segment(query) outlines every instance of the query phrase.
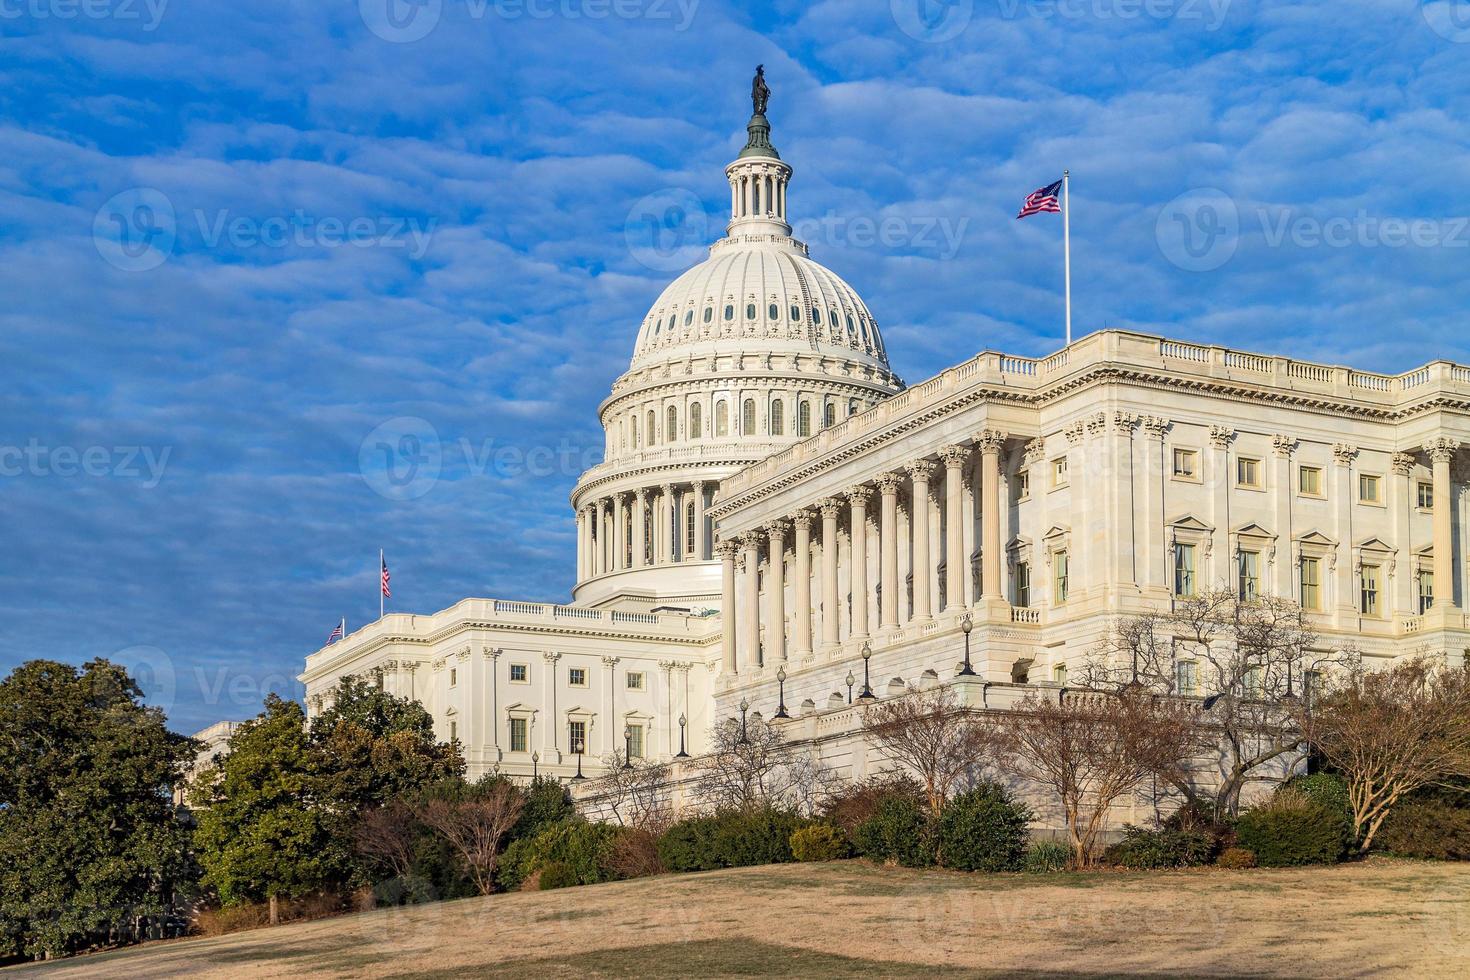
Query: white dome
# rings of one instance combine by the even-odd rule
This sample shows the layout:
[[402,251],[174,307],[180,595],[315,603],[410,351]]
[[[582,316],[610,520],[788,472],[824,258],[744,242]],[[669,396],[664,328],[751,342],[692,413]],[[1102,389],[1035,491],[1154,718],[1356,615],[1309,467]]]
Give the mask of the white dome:
[[822,353],[887,369],[888,363],[877,324],[861,298],[845,281],[807,256],[803,245],[784,235],[728,237],[711,248],[711,257],[681,275],[663,291],[643,321],[635,348],[632,367],[720,348],[785,352]]

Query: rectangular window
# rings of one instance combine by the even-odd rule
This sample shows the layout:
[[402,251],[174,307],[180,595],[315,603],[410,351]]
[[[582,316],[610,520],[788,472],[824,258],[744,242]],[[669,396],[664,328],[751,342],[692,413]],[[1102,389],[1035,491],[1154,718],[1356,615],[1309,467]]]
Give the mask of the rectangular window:
[[528,748],[528,719],[521,717],[512,717],[510,721],[510,752],[525,752]]
[[1191,695],[1198,692],[1197,664],[1192,661],[1178,661],[1175,667],[1176,679],[1176,690],[1178,694]]
[[1251,667],[1243,674],[1242,683],[1245,697],[1259,697],[1263,691],[1263,670],[1259,667]]
[[457,668],[451,668],[449,672],[449,684],[452,688],[457,685]]
[[1064,457],[1060,457],[1052,461],[1052,483],[1053,487],[1061,487],[1067,485],[1068,481],[1068,460]]
[[1376,617],[1379,613],[1379,592],[1380,570],[1378,566],[1372,565],[1364,565],[1361,570],[1360,577],[1360,610],[1363,615]]
[[1427,511],[1433,510],[1434,498],[1432,483],[1424,482],[1417,483],[1417,504],[1419,509]]
[[1300,604],[1305,610],[1321,610],[1321,587],[1320,583],[1321,563],[1320,558],[1301,558],[1300,573],[1301,577]]
[[645,687],[645,676],[644,672],[639,671],[637,672],[629,672],[626,676],[626,685],[629,690],[643,690]]
[[1420,569],[1416,575],[1416,587],[1418,598],[1418,608],[1421,615],[1427,612],[1432,608],[1434,600],[1434,580],[1433,571],[1428,569]]
[[1015,565],[1014,580],[1015,605],[1024,608],[1029,607],[1030,601],[1030,585],[1029,562],[1019,562]]
[[1173,475],[1178,478],[1189,479],[1199,479],[1199,454],[1195,450],[1175,448],[1173,452]]
[[1260,476],[1260,460],[1242,457],[1237,459],[1237,484],[1242,487],[1257,488],[1261,487]]
[[1193,596],[1195,592],[1196,571],[1195,564],[1195,546],[1191,544],[1181,544],[1175,544],[1174,555],[1175,563],[1174,592],[1176,596],[1185,597]]
[[1259,597],[1259,554],[1254,552],[1241,552],[1239,556],[1238,579],[1238,593],[1241,600],[1252,601]]
[[645,758],[645,731],[644,726],[637,724],[632,724],[628,726],[630,737],[628,747],[629,757],[635,759]]
[[1014,485],[1015,499],[1018,501],[1027,499],[1029,497],[1030,487],[1029,470],[1021,470],[1016,475]]
[[1323,471],[1320,467],[1302,466],[1299,471],[1299,492],[1304,495],[1318,497],[1323,496]]
[[586,721],[572,720],[568,724],[569,740],[568,744],[570,754],[584,754],[586,747]]
[[1069,570],[1068,551],[1059,549],[1053,556],[1054,584],[1054,602],[1061,605],[1068,600]]
[[587,674],[584,668],[575,668],[569,668],[568,675],[568,681],[571,686],[582,687],[587,685]]
[[1359,478],[1359,494],[1361,502],[1377,504],[1382,502],[1381,478],[1379,476],[1363,474]]
[[528,669],[526,664],[510,664],[510,682],[523,683],[527,682],[528,676]]
[[452,719],[449,723],[449,741],[452,743],[457,741],[457,722]]

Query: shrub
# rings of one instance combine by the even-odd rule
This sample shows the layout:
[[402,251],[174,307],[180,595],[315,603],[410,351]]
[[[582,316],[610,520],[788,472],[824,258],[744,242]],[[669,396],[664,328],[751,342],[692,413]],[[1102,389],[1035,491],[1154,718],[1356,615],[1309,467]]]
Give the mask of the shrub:
[[1376,848],[1399,856],[1440,860],[1470,860],[1470,809],[1454,806],[1440,799],[1429,798],[1411,800],[1399,804],[1387,817],[1375,841]]
[[937,829],[938,859],[945,867],[969,871],[1018,871],[1023,865],[1031,816],[1030,809],[1013,801],[1003,787],[994,783],[985,783],[976,789],[959,795],[946,804],[940,816]]
[[760,809],[751,811],[729,811],[707,817],[700,817],[676,822],[658,839],[657,853],[664,866],[673,871],[692,871],[788,862],[794,860],[789,841],[794,832],[808,823],[805,819],[793,813],[772,809]]
[[1221,852],[1216,862],[1219,867],[1230,869],[1247,869],[1257,867],[1256,855],[1250,850],[1242,847],[1230,847]]
[[881,776],[871,778],[866,781],[849,785],[828,797],[820,815],[824,821],[837,827],[846,835],[848,841],[855,844],[855,835],[858,827],[875,815],[881,802],[886,798],[893,795],[908,796],[916,800],[922,800],[922,791],[916,782],[906,777]]
[[540,890],[549,890],[574,886],[583,884],[576,870],[569,864],[559,861],[550,861],[539,869],[539,876],[538,886]]
[[1344,853],[1354,844],[1353,813],[1347,783],[1336,774],[1322,772],[1304,776],[1293,777],[1277,792],[1290,791],[1298,792],[1309,800],[1338,815],[1341,821]]
[[799,862],[813,862],[839,860],[849,856],[850,848],[846,837],[841,830],[831,825],[818,823],[798,829],[792,833],[789,843],[793,858]]
[[922,803],[907,794],[889,794],[879,801],[872,816],[857,827],[854,834],[854,843],[858,852],[871,860],[883,863],[894,862],[907,867],[927,867],[934,864],[936,858],[935,833]]
[[1033,873],[1051,873],[1065,871],[1069,866],[1072,855],[1072,849],[1064,842],[1051,840],[1039,840],[1032,843],[1027,849],[1024,856],[1024,870]]
[[1344,842],[1340,814],[1292,789],[1283,788],[1268,802],[1245,812],[1237,824],[1237,835],[1241,846],[1252,851],[1261,867],[1282,867],[1336,862],[1344,854]]
[[511,834],[513,839],[533,837],[548,826],[576,818],[576,812],[565,787],[554,778],[539,777],[525,790],[525,803]]
[[591,823],[579,818],[550,824],[533,837],[514,841],[502,857],[497,872],[497,883],[508,890],[516,889],[535,872],[543,872],[553,863],[566,866],[556,874],[575,878],[574,884],[591,884],[612,879],[617,876],[611,866],[612,845],[620,829],[607,824]]
[[612,842],[608,855],[608,867],[614,878],[621,879],[637,878],[663,873],[665,869],[658,856],[656,835],[644,829],[627,827],[620,829]]
[[1205,830],[1182,830],[1165,828],[1157,831],[1131,826],[1124,826],[1124,840],[1107,848],[1105,859],[1108,863],[1139,870],[1190,867],[1209,863],[1216,851],[1216,838]]

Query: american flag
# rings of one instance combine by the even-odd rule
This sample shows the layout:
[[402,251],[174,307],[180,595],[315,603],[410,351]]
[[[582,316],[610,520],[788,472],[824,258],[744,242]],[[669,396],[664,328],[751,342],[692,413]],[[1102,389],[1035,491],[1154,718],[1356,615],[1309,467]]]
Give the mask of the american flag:
[[390,574],[385,559],[380,556],[381,568],[381,593],[384,598],[391,597],[390,584]]
[[1041,212],[1061,213],[1059,197],[1063,181],[1059,180],[1031,193],[1026,199],[1016,219],[1020,219]]
[[334,628],[325,644],[330,645],[344,637],[345,620],[341,620]]

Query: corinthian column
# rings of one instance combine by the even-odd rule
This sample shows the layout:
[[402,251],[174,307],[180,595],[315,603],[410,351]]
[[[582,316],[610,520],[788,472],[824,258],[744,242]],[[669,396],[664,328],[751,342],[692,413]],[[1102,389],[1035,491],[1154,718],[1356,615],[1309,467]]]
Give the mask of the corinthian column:
[[722,671],[728,675],[737,674],[737,623],[739,618],[736,603],[735,560],[740,547],[734,541],[721,541],[714,549],[721,562],[722,579]]
[[704,561],[706,553],[705,534],[705,488],[706,484],[702,481],[695,481],[692,486],[695,514],[693,543],[691,548],[695,561]]
[[975,436],[982,455],[982,598],[986,600],[1002,600],[1001,571],[1000,513],[1002,505],[1000,489],[999,456],[1005,437],[1004,433],[986,428]]
[[762,536],[760,532],[751,531],[740,536],[743,550],[745,585],[745,597],[743,607],[742,628],[745,638],[740,666],[742,670],[756,671],[761,665],[760,598],[759,567]]
[[1454,589],[1452,463],[1459,446],[1455,440],[1441,437],[1430,441],[1425,447],[1431,458],[1433,479],[1433,514],[1434,608],[1456,609]]
[[647,490],[641,488],[635,492],[633,520],[633,560],[632,564],[634,568],[642,568],[646,564],[647,554],[645,550],[647,510],[648,495]]
[[963,502],[963,468],[970,455],[969,450],[959,444],[941,447],[939,454],[945,465],[945,560],[946,570],[944,607],[946,611],[962,608],[965,604],[964,587]]
[[866,511],[867,503],[872,494],[872,488],[862,485],[857,485],[850,488],[847,492],[851,508],[851,526],[852,548],[850,576],[851,614],[850,636],[854,638],[865,638],[868,634],[867,542]]
[[822,518],[822,602],[823,606],[822,629],[822,646],[828,649],[836,646],[839,641],[838,538],[838,519],[840,514],[841,502],[834,498],[826,498],[818,503]]
[[918,460],[906,466],[913,484],[913,501],[911,525],[913,538],[913,603],[912,618],[916,621],[927,621],[933,618],[930,584],[932,571],[930,547],[930,501],[929,497],[930,481],[936,468],[935,464],[926,460]]
[[613,496],[614,514],[614,532],[612,569],[621,571],[627,567],[627,515],[624,503],[629,494],[624,493],[618,493]]
[[661,486],[660,500],[661,504],[658,513],[658,533],[655,537],[655,564],[668,564],[674,561],[674,543],[676,539],[674,532],[674,520],[677,515],[677,497],[674,486],[666,483]]
[[879,475],[876,481],[881,495],[880,530],[880,628],[896,628],[898,624],[898,596],[899,592],[897,542],[897,497],[903,478],[899,473],[888,472]]
[[795,528],[795,578],[794,601],[796,606],[795,643],[795,654],[798,659],[806,659],[812,652],[811,541],[812,513],[804,510],[793,515],[792,522]]
[[784,542],[790,526],[786,521],[778,520],[770,523],[766,528],[769,544],[768,572],[769,616],[768,623],[770,662],[780,663],[787,659],[785,631],[784,560]]

